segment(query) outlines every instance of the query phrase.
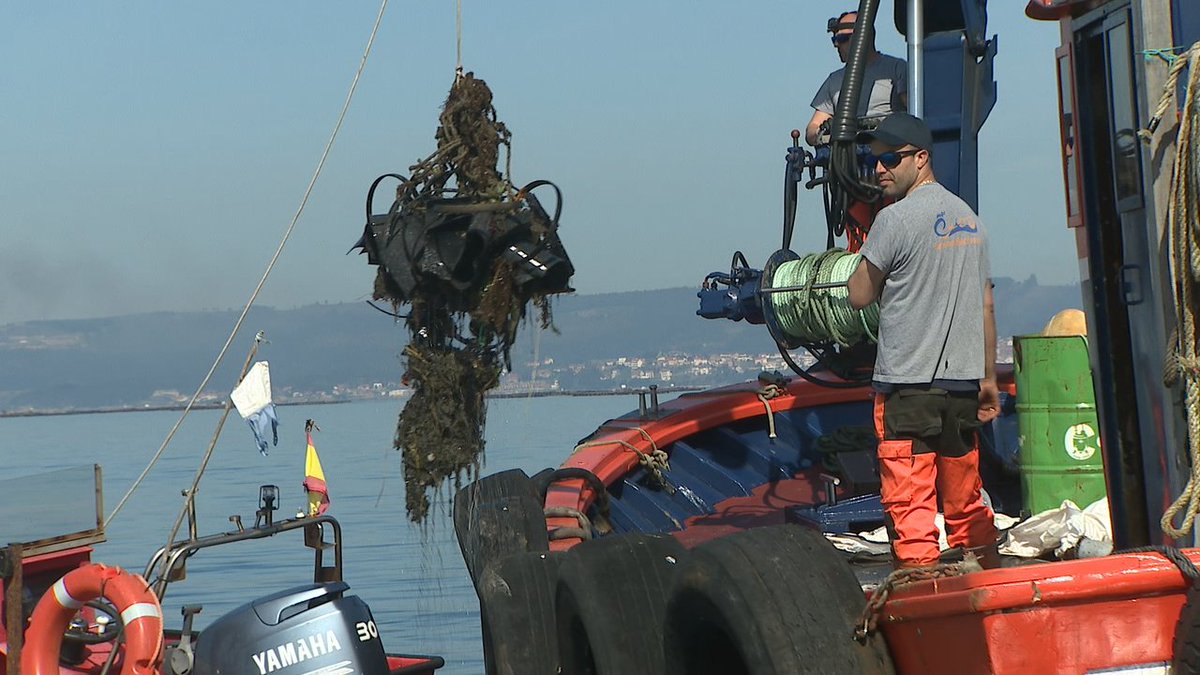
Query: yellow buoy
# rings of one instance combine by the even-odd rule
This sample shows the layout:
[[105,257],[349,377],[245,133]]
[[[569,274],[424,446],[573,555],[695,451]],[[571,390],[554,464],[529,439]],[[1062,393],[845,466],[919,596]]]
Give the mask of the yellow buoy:
[[1078,309],[1066,309],[1059,312],[1050,320],[1041,333],[1042,336],[1087,336],[1086,314]]

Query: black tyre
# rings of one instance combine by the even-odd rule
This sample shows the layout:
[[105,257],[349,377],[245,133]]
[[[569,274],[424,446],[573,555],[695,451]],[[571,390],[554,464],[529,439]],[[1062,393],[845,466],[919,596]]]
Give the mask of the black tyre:
[[662,622],[670,589],[686,550],[676,539],[665,535],[630,534],[599,539],[579,544],[566,553],[560,572],[556,596],[556,620],[560,661],[563,675],[657,675],[663,672]]
[[477,590],[480,602],[484,659],[487,675],[552,675],[558,672],[557,646],[555,632],[554,589],[563,554],[552,552],[530,552],[515,554],[485,567],[477,584]]
[[854,625],[866,599],[848,563],[820,533],[794,524],[753,529],[710,542],[691,551],[679,574],[666,611],[664,634],[665,672],[671,675],[779,675],[845,673],[891,674],[895,672],[881,636],[875,636],[864,645],[852,640]]
[[521,469],[513,469],[484,477],[458,491],[455,496],[453,514],[455,531],[468,572],[477,587],[483,570],[487,564],[517,553],[548,550],[548,540],[543,506],[534,483]]
[[1182,609],[1176,628],[1173,644],[1172,673],[1176,675],[1200,675],[1200,590],[1193,586],[1188,589],[1185,604]]

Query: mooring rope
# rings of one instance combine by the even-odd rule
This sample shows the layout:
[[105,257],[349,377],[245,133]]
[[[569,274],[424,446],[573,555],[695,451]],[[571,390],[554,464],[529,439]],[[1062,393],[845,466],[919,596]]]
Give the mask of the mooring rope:
[[1157,553],[1161,555],[1174,565],[1192,588],[1200,586],[1200,571],[1181,550],[1171,546],[1143,546],[1117,551],[1116,554],[1139,553]]
[[862,310],[855,310],[849,303],[848,281],[862,257],[836,248],[781,264],[770,283],[773,288],[795,287],[801,290],[770,293],[770,302],[784,332],[808,344],[823,344],[832,342],[848,346],[867,340],[875,341],[878,333],[879,311],[877,303],[873,303]]
[[[1146,129],[1138,130],[1138,136],[1144,140],[1149,141],[1174,101],[1179,76],[1190,61],[1189,55],[1193,51],[1194,47],[1177,56],[1171,56],[1167,61],[1171,66],[1166,82],[1154,113]],[[1178,49],[1173,47],[1168,50],[1152,50],[1157,52],[1168,51],[1174,51]]]
[[[1176,140],[1175,163],[1171,183],[1172,198],[1168,206],[1167,221],[1169,258],[1175,289],[1176,320],[1175,343],[1167,355],[1166,385],[1171,386],[1182,379],[1185,390],[1186,419],[1191,460],[1191,474],[1181,494],[1164,513],[1160,523],[1162,531],[1172,538],[1179,539],[1191,532],[1200,509],[1200,368],[1200,341],[1197,332],[1196,304],[1200,299],[1197,287],[1200,281],[1200,211],[1197,196],[1200,191],[1200,163],[1194,155],[1200,148],[1200,48],[1199,41],[1181,55],[1172,65],[1164,87],[1164,93],[1147,132],[1151,132],[1169,109],[1185,65],[1189,72]],[[1181,511],[1185,515],[1177,528],[1174,523]]]
[[968,554],[969,557],[960,562],[936,564],[932,566],[894,570],[872,593],[855,626],[854,636],[856,640],[863,641],[876,630],[879,619],[890,596],[896,587],[919,581],[958,576],[981,570],[982,568],[973,554]]
[[342,125],[354,96],[359,81],[367,62],[389,0],[382,0],[373,28],[337,120],[298,207],[277,248],[214,361],[182,412],[180,417],[170,431],[149,463],[104,521],[104,527],[107,528],[161,457],[223,360],[274,267],[304,210]]
[[643,466],[658,484],[665,488],[671,488],[663,473],[670,470],[668,454],[658,447],[655,442],[645,430],[640,427],[636,427],[643,437],[649,441],[652,448],[650,452],[646,452],[623,439],[609,439],[583,442],[576,445],[570,454],[574,454],[586,448],[597,447],[608,445],[619,445],[638,456],[639,465]]
[[768,422],[769,438],[773,439],[777,438],[776,428],[774,418],[774,412],[770,404],[770,400],[780,397],[786,393],[784,389],[778,385],[773,383],[769,383],[760,388],[756,393],[758,398],[764,405]]

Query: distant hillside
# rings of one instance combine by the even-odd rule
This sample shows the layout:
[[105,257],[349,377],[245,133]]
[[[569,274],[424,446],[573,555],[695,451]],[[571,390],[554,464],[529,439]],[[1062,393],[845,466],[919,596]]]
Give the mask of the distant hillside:
[[[173,390],[189,395],[205,374],[238,314],[231,312],[164,312],[99,319],[30,322],[0,326],[0,409],[104,407],[140,405],[156,392]],[[535,351],[540,359],[554,358],[557,363],[584,363],[621,357],[647,358],[663,354],[769,353],[775,348],[764,327],[726,321],[703,320],[696,315],[696,289],[678,288],[611,294],[565,296],[554,300],[555,333],[524,330],[512,355],[516,363],[530,360]],[[254,309],[209,389],[229,391],[256,331],[263,330],[269,341],[259,356],[272,362],[272,377],[277,386],[300,391],[315,391],[374,382],[397,382],[401,373],[400,353],[406,337],[401,326],[364,303],[314,305],[290,310]],[[1078,287],[1039,286],[1034,278],[1023,282],[999,278],[996,289],[999,333],[1003,336],[1039,331],[1051,315],[1062,308],[1081,306]]]
[[1039,286],[1035,276],[1021,282],[1002,277],[994,279],[997,322],[997,331],[1000,336],[1022,335],[1040,332],[1055,313],[1068,308],[1083,308],[1081,288],[1077,285],[1063,286]]

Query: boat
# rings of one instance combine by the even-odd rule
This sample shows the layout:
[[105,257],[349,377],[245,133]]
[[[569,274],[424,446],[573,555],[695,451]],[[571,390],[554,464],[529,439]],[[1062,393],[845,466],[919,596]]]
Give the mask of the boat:
[[[997,96],[991,70],[998,39],[987,34],[987,13],[1024,11],[1029,20],[1058,22],[1063,42],[1054,55],[1061,95],[1041,112],[1060,119],[1066,211],[1077,240],[1090,362],[1114,554],[983,568],[969,560],[945,562],[950,572],[894,583],[887,557],[851,555],[830,545],[828,534],[869,530],[882,520],[873,453],[859,430],[872,428],[870,373],[838,349],[816,349],[818,367],[793,366],[797,376],[773,374],[660,402],[655,389],[643,391],[637,409],[609,421],[564,453],[562,464],[531,475],[517,469],[482,477],[456,493],[453,516],[460,547],[479,600],[485,661],[488,674],[943,673],[1047,674],[1200,672],[1200,549],[1173,517],[1198,460],[1181,391],[1195,395],[1197,384],[1164,384],[1163,365],[1178,312],[1194,312],[1193,281],[1172,274],[1168,221],[1185,218],[1172,209],[1188,178],[1172,182],[1177,146],[1191,147],[1192,107],[1175,123],[1187,80],[1178,80],[1178,96],[1157,107],[1163,91],[1176,91],[1168,66],[1200,37],[1200,7],[1190,0],[1033,0],[1024,5],[967,0],[896,0],[896,28],[908,38],[912,111],[933,127],[941,182],[974,206],[978,195],[976,139]],[[795,131],[786,176],[784,248],[757,271],[736,253],[731,271],[712,274],[700,294],[703,316],[766,323],[786,359],[794,347],[767,310],[773,268],[798,256],[788,251],[798,183],[827,184],[839,160],[854,168],[856,121],[846,109],[834,118],[834,158],[801,148]],[[1013,440],[1023,394],[1012,368],[999,368],[1005,411],[982,436],[994,449]],[[1016,478],[1002,471],[983,477],[996,509],[1020,517],[1023,504],[1005,497]],[[861,0],[851,52],[864,49],[879,1]]]
[[[390,673],[394,675],[430,675],[445,664],[441,657],[387,653],[367,602],[351,593],[342,571],[343,535],[337,519],[327,514],[276,519],[278,487],[261,485],[254,523],[243,523],[240,516],[230,516],[231,530],[199,536],[192,511],[187,535],[153,552],[143,570],[126,570],[91,560],[94,546],[106,541],[103,513],[102,471],[100,465],[85,465],[0,482],[0,490],[9,495],[58,494],[57,502],[15,504],[7,511],[6,531],[18,539],[2,550],[3,595],[0,601],[6,630],[0,643],[0,674],[192,673],[244,673],[293,672]],[[188,559],[206,550],[247,541],[259,541],[288,535],[312,552],[313,582],[251,598],[198,631],[192,625],[203,604],[188,604],[173,609],[166,599],[169,588],[186,580]],[[236,574],[236,564],[223,573]]]

